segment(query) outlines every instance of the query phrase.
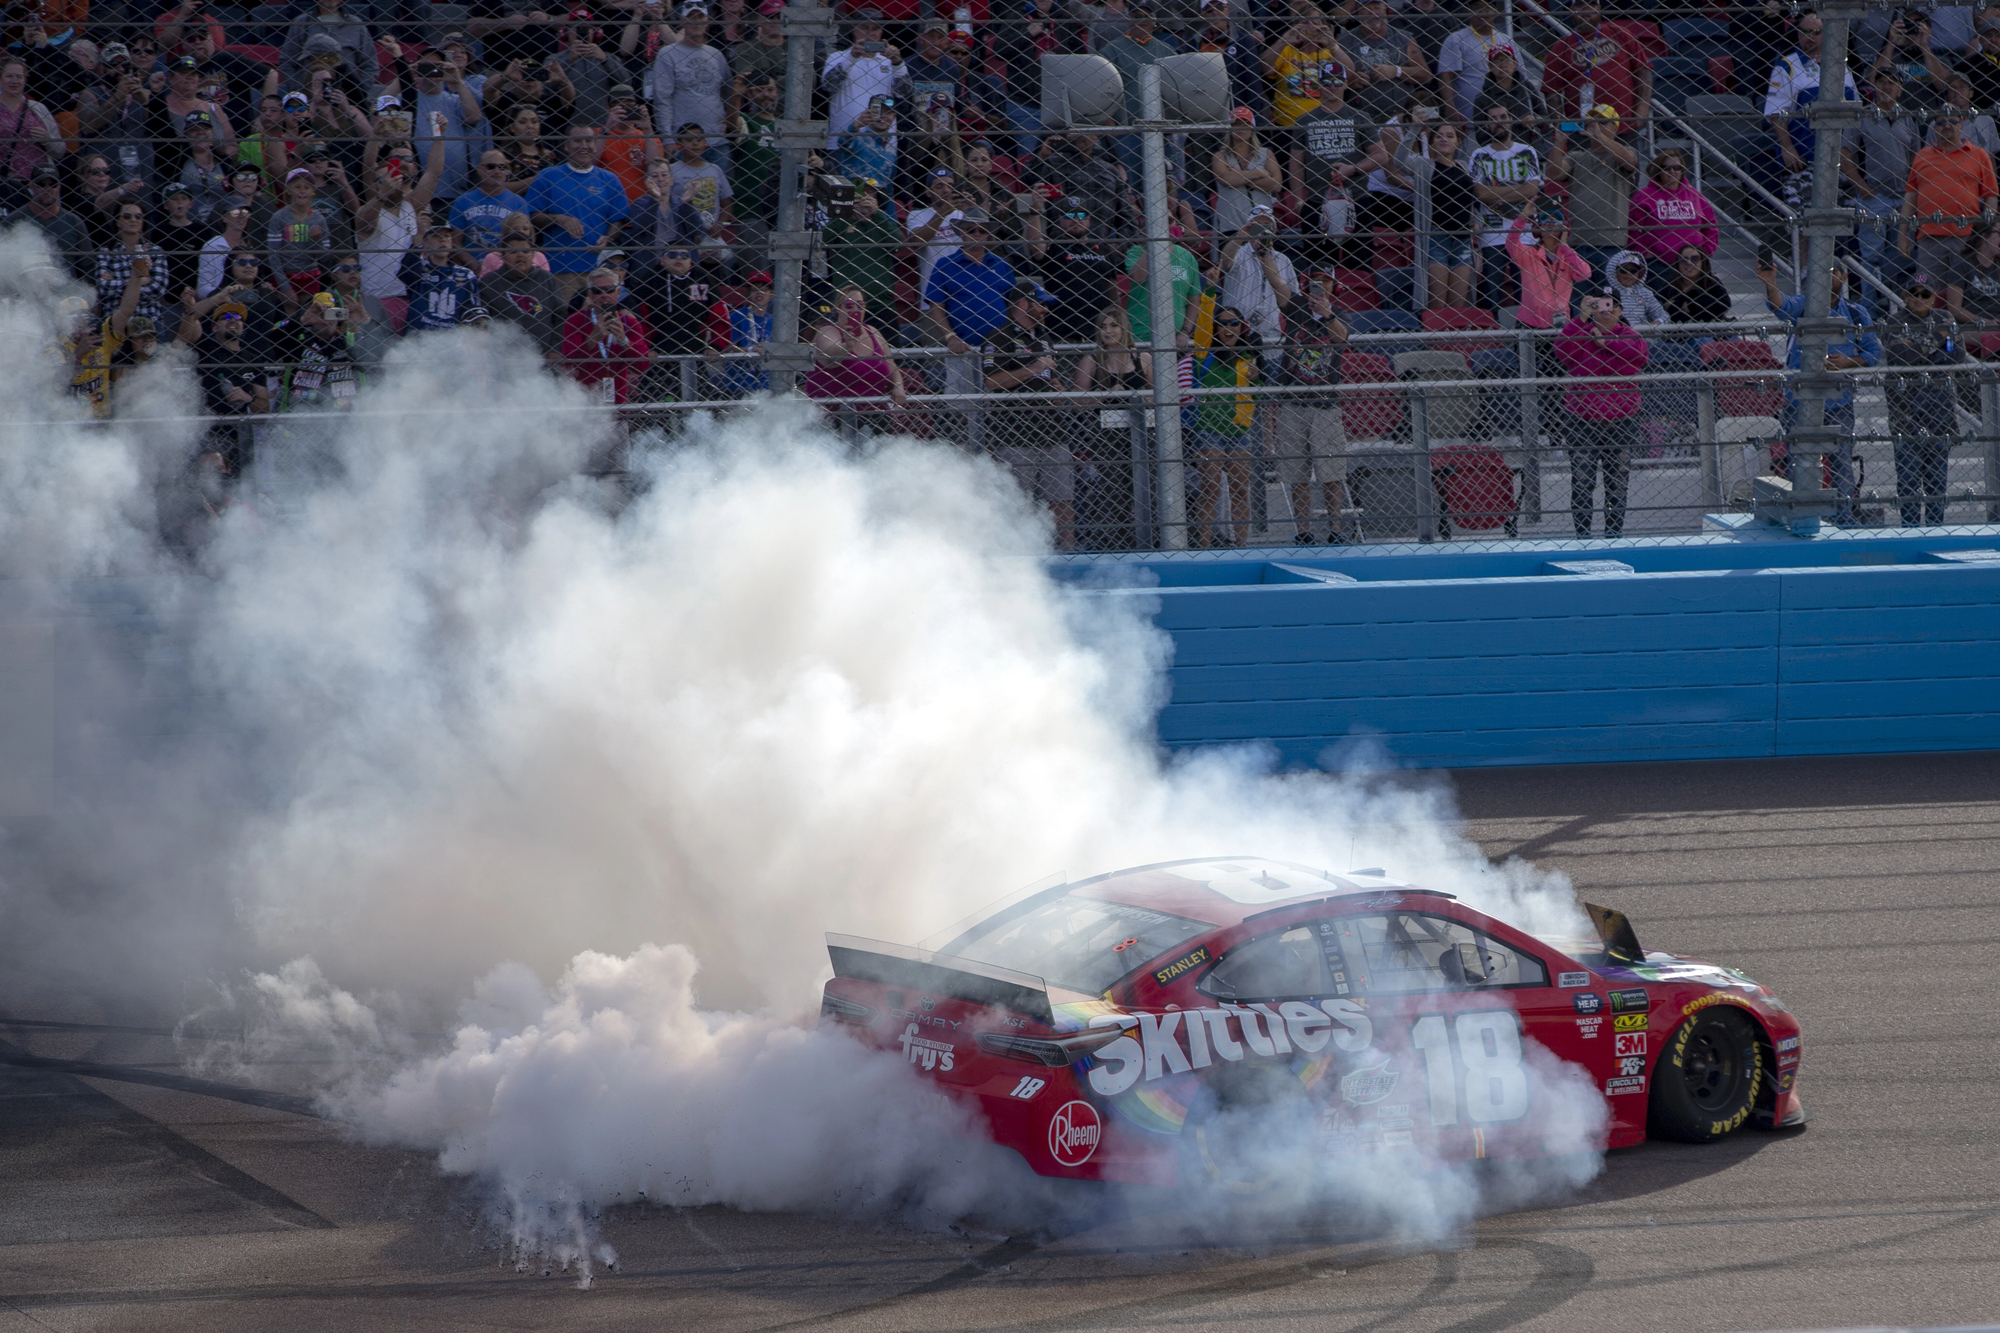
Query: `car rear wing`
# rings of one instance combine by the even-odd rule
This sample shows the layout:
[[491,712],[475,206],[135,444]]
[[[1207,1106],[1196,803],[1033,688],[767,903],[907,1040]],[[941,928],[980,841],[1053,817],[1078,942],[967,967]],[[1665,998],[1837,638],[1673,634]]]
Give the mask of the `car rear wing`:
[[835,976],[868,981],[1010,1011],[1052,1026],[1053,1018],[1045,981],[1039,977],[961,957],[908,946],[830,933],[825,937]]

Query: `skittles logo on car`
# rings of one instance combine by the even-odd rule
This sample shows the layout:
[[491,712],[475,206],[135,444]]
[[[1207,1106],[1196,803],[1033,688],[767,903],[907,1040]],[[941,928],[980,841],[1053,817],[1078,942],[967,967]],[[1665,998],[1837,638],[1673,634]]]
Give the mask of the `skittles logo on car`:
[[1049,1150],[1058,1164],[1067,1167],[1081,1166],[1094,1155],[1102,1136],[1102,1123],[1097,1111],[1089,1102],[1073,1099],[1056,1110],[1050,1121],[1048,1133]]

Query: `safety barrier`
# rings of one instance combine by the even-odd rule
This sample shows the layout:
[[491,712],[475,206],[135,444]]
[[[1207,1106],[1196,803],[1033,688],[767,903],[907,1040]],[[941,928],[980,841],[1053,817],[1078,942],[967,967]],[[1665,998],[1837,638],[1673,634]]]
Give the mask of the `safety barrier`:
[[1418,554],[1379,550],[1317,558],[1284,551],[1096,565],[1092,582],[1122,574],[1131,586],[1086,594],[1147,604],[1174,644],[1170,698],[1158,720],[1159,739],[1171,748],[1267,741],[1290,766],[1320,765],[1361,739],[1376,742],[1393,762],[1444,767],[2000,748],[2000,526],[1955,534],[1830,532],[1802,540],[1750,520],[1720,519],[1702,537],[1486,548],[1452,542]]

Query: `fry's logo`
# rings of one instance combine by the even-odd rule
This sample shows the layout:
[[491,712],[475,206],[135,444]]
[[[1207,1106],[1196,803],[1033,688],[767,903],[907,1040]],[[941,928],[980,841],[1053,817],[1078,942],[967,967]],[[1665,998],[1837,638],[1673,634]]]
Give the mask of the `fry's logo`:
[[1081,1166],[1092,1157],[1101,1139],[1102,1123],[1097,1111],[1090,1103],[1080,1100],[1072,1100],[1057,1109],[1050,1121],[1048,1135],[1049,1150],[1058,1164],[1068,1167]]
[[934,1041],[920,1036],[918,1024],[914,1023],[909,1024],[899,1038],[908,1062],[914,1064],[921,1062],[923,1069],[929,1072],[940,1068],[947,1072],[953,1069],[955,1047],[950,1043]]
[[1330,1043],[1343,1052],[1361,1052],[1372,1045],[1373,1024],[1364,1008],[1353,1000],[1337,998],[1315,1004],[1297,1000],[1150,1013],[1101,1015],[1092,1019],[1091,1027],[1119,1026],[1127,1032],[1098,1050],[1089,1077],[1092,1089],[1102,1096],[1117,1096],[1140,1082],[1211,1067],[1219,1059],[1235,1063],[1249,1056],[1289,1057],[1295,1050],[1315,1054]]

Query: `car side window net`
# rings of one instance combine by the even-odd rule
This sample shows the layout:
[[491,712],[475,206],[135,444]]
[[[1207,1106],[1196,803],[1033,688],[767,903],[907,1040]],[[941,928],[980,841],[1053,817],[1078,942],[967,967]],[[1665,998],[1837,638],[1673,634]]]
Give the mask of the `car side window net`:
[[1539,961],[1455,920],[1421,913],[1397,912],[1336,918],[1320,925],[1331,965],[1347,970],[1355,994],[1388,995],[1548,985],[1547,970]]
[[1249,940],[1234,949],[1204,977],[1197,989],[1215,998],[1227,1000],[1255,1000],[1297,997],[1318,997],[1336,993],[1324,950],[1311,927],[1302,926]]

